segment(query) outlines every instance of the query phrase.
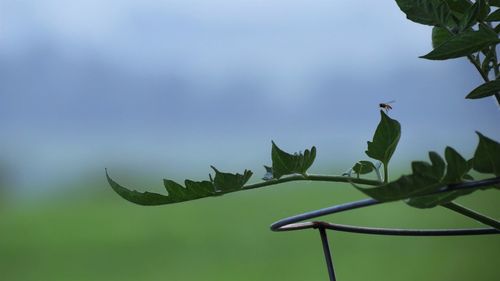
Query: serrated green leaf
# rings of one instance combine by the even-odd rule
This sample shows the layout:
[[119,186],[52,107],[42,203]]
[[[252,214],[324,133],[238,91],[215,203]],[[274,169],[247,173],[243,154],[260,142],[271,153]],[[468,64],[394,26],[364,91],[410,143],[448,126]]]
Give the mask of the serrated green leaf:
[[370,161],[360,160],[362,161],[358,161],[352,168],[352,169],[356,174],[360,175],[367,174],[375,170],[376,168],[374,164]]
[[481,50],[489,46],[500,42],[496,33],[488,29],[481,28],[477,31],[466,31],[454,36],[437,47],[429,53],[420,57],[423,58],[433,60],[443,60],[461,57]]
[[443,204],[448,203],[460,197],[471,193],[477,190],[474,189],[468,189],[464,190],[460,190],[431,195],[426,196],[414,197],[406,201],[407,204],[413,207],[420,208],[432,208]]
[[443,160],[436,152],[430,152],[429,156],[431,160],[431,164],[421,161],[416,161],[412,162],[412,169],[413,173],[410,175],[404,175],[394,181],[375,187],[368,188],[356,187],[359,190],[371,197],[382,202],[406,199],[411,197],[425,194],[436,190],[443,185],[440,182],[445,169]]
[[221,172],[213,166],[210,167],[215,171],[215,177],[212,181],[217,191],[225,192],[234,191],[241,189],[248,181],[253,174],[250,170],[245,170],[243,174],[236,173],[236,174]]
[[401,128],[400,123],[396,120],[390,118],[381,110],[381,119],[374,134],[372,142],[368,141],[368,148],[365,152],[368,156],[372,158],[380,161],[386,165],[388,164],[396,148],[400,138],[401,132]]
[[478,132],[476,132],[479,137],[479,143],[474,155],[473,162],[473,169],[481,173],[489,173],[497,175],[495,176],[500,176],[500,143],[497,142],[485,136]]
[[500,90],[500,80],[494,80],[485,83],[479,86],[469,93],[466,97],[468,99],[477,99],[486,97],[491,96],[499,92]]
[[500,9],[498,9],[494,11],[486,17],[485,21],[489,22],[493,22],[500,21]]
[[106,175],[108,182],[115,192],[125,199],[136,204],[143,205],[161,205],[174,203],[192,200],[205,197],[217,195],[215,191],[214,186],[210,181],[204,181],[196,182],[188,180],[185,181],[186,188],[171,180],[164,180],[164,185],[169,195],[165,195],[149,192],[140,192],[123,187],[113,180],[106,171]]
[[433,27],[432,32],[432,45],[434,49],[448,40],[452,37],[452,35],[446,28],[440,27]]
[[466,160],[454,149],[450,147],[446,147],[445,152],[445,158],[447,163],[446,174],[443,180],[444,183],[449,184],[458,183],[463,182],[463,178],[469,170],[469,166]]
[[301,151],[300,153],[290,154],[280,149],[273,141],[272,144],[272,169],[274,178],[278,179],[285,175],[296,174],[305,174],[308,169],[313,163],[315,159],[316,155],[316,148],[313,146],[310,150],[306,149],[303,154]]

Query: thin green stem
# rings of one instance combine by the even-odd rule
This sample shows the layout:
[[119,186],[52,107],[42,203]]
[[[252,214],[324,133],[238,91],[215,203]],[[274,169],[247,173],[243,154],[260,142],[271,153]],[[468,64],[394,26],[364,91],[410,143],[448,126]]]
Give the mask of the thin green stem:
[[345,176],[319,175],[291,175],[293,176],[284,177],[279,179],[275,179],[254,184],[247,185],[243,187],[243,190],[258,188],[266,186],[274,185],[294,181],[313,181],[332,182],[336,182],[349,183],[349,182],[366,185],[377,186],[381,184],[381,182],[374,180],[358,178],[349,177]]
[[484,224],[492,227],[496,229],[500,230],[500,221],[498,221],[494,219],[472,210],[453,202],[452,202],[441,205],[444,207],[459,213],[463,215],[471,218]]
[[383,164],[384,170],[384,180],[383,178],[384,183],[388,183],[388,167],[386,163]]
[[479,61],[472,55],[468,55],[467,57],[469,60],[475,67],[480,74],[484,81],[487,82],[489,81],[489,77],[488,77],[487,73],[485,73],[482,69]]

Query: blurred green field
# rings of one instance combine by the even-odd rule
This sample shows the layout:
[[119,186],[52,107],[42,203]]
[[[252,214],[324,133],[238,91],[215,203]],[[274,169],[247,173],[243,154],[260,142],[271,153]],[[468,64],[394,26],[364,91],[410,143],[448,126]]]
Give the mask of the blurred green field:
[[[291,183],[258,190],[232,194],[217,198],[209,198],[176,205],[156,207],[140,207],[122,200],[103,184],[104,193],[94,198],[78,199],[70,198],[34,203],[22,203],[0,207],[0,280],[19,281],[69,280],[74,281],[104,280],[108,281],[215,280],[328,280],[318,233],[312,230],[283,233],[272,233],[268,226],[278,219],[302,212],[362,198],[361,194],[346,185],[332,185],[313,183]],[[452,237],[388,237],[330,232],[330,236],[338,279],[342,281],[391,280],[479,280],[490,281],[500,280],[500,236]],[[420,210],[408,207],[401,203],[392,203],[328,217],[331,221],[372,226],[427,227],[463,227],[480,225],[445,209]],[[483,191],[458,201],[495,217],[500,217],[500,193],[496,191]]]

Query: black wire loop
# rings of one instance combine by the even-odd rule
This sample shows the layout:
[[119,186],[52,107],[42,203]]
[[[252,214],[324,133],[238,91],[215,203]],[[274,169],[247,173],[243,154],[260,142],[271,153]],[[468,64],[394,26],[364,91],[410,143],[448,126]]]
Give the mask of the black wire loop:
[[[331,214],[338,213],[351,210],[380,204],[385,202],[380,202],[374,199],[366,199],[333,206],[289,217],[278,221],[274,223],[270,227],[272,231],[290,231],[314,228],[313,229],[321,228],[339,231],[368,234],[383,235],[414,236],[446,236],[469,235],[500,234],[500,230],[493,228],[478,228],[456,229],[406,229],[384,228],[366,227],[338,224],[321,221],[303,222],[304,220],[308,220]],[[469,189],[491,185],[500,183],[500,177],[489,179],[452,185],[447,186],[437,192],[423,195],[422,196],[459,190]]]
[[[385,202],[380,202],[374,199],[364,199],[317,210],[289,217],[278,221],[274,223],[270,227],[272,231],[291,231],[307,229],[318,229],[319,231],[329,277],[329,281],[336,281],[336,279],[331,252],[326,231],[326,229],[346,232],[379,235],[416,236],[447,236],[470,235],[500,234],[500,230],[493,228],[477,228],[455,229],[407,229],[385,228],[366,227],[331,223],[322,221],[315,221],[303,222],[303,221],[312,219],[327,215],[380,204]],[[440,193],[474,188],[492,185],[500,183],[500,177],[489,179],[446,186],[437,192],[425,195],[425,196]]]

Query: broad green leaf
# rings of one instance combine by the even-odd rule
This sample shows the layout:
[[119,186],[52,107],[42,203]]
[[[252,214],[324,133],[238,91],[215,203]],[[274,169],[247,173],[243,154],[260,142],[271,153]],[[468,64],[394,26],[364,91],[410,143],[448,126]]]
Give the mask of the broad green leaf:
[[432,45],[434,49],[448,40],[452,37],[452,34],[445,28],[435,26],[437,27],[433,27],[432,32]]
[[493,22],[500,21],[500,9],[498,9],[496,10],[490,14],[489,14],[485,20],[485,21],[489,22]]
[[457,151],[450,147],[446,147],[445,152],[445,158],[447,163],[446,174],[443,180],[444,183],[449,184],[458,183],[463,182],[463,178],[467,173],[470,170],[467,162]]
[[466,10],[462,19],[461,18],[460,26],[460,30],[465,30],[471,27],[476,24],[479,18],[479,16],[481,12],[484,8],[484,3],[482,0],[478,0],[480,1],[477,1],[470,7]]
[[385,202],[406,199],[415,196],[426,194],[435,190],[442,186],[440,183],[435,181],[428,177],[412,175],[403,175],[397,180],[375,187],[367,188],[356,186],[355,187],[367,195],[381,202]]
[[411,198],[405,202],[412,207],[421,208],[432,208],[443,204],[448,203],[460,197],[471,193],[477,190],[475,189],[468,189],[464,190],[460,190],[442,193],[431,195],[415,197]]
[[213,166],[210,167],[215,171],[215,176],[212,181],[217,191],[227,192],[230,191],[235,191],[241,189],[251,177],[253,173],[249,170],[244,171],[243,175],[238,173],[236,174],[221,172]]
[[495,176],[500,176],[500,143],[497,142],[485,136],[478,132],[476,132],[479,137],[479,143],[474,155],[473,162],[473,168],[477,171],[483,173],[489,173],[497,175]]
[[433,0],[395,0],[401,10],[405,13],[408,19],[417,23],[428,25],[438,25],[439,21],[436,17],[435,11],[438,5],[445,1]]
[[401,132],[401,128],[400,123],[396,120],[390,118],[381,110],[381,119],[374,134],[372,142],[368,141],[368,148],[365,152],[368,156],[372,158],[380,161],[386,165],[388,164],[396,148],[400,138]]
[[315,159],[316,155],[316,149],[314,146],[309,150],[305,149],[304,153],[300,152],[301,153],[290,154],[282,150],[272,141],[272,169],[274,178],[278,179],[285,175],[294,174],[305,174],[308,169],[313,163]]
[[441,26],[446,26],[448,22],[448,20],[451,14],[451,12],[449,8],[447,3],[445,1],[442,1],[433,7],[431,4],[431,8],[433,11],[436,22]]
[[209,181],[193,182],[195,181],[186,180],[185,182],[186,188],[173,181],[169,180],[164,180],[164,185],[169,195],[164,195],[156,193],[146,192],[140,192],[123,187],[113,180],[106,171],[106,174],[108,182],[115,192],[116,192],[123,198],[131,202],[141,205],[161,205],[185,201],[211,196],[217,195],[214,188],[213,184]]
[[376,168],[374,164],[370,161],[360,160],[362,161],[358,161],[353,167],[352,169],[357,175],[367,174],[375,170]]
[[485,83],[476,88],[472,91],[465,97],[468,99],[477,99],[486,97],[491,96],[500,91],[500,80],[494,80]]
[[472,4],[467,0],[445,0],[447,3],[450,9],[450,10],[463,14],[467,11],[468,8],[472,6]]
[[412,168],[413,174],[409,175],[405,175],[394,181],[375,187],[365,188],[354,186],[359,190],[371,197],[382,202],[406,199],[411,197],[425,194],[436,190],[442,186],[440,182],[444,172],[444,162],[440,156],[437,153],[431,152],[429,154],[432,164],[426,162],[418,161],[412,162]]
[[443,60],[465,56],[483,49],[489,46],[500,42],[496,33],[488,29],[481,28],[477,31],[466,31],[457,35],[456,35],[438,46],[428,54],[420,57],[423,58],[433,60]]

